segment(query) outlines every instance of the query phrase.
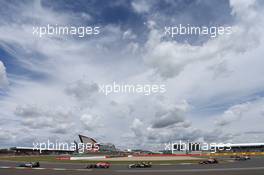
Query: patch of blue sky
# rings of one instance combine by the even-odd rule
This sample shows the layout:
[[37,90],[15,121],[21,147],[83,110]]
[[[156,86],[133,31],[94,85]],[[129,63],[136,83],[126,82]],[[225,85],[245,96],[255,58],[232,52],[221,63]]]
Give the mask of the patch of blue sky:
[[197,101],[193,101],[192,105],[194,106],[192,113],[200,114],[205,115],[211,115],[220,114],[222,113],[231,107],[235,105],[250,102],[248,103],[253,102],[264,97],[264,90],[258,90],[260,91],[253,92],[249,94],[243,96],[235,97],[230,96],[226,97],[223,98],[223,97],[218,96],[202,102]]
[[[18,58],[15,57],[6,51],[4,48],[0,47],[0,59],[3,63],[6,68],[7,75],[10,76],[14,75],[17,76],[21,76],[26,77],[32,79],[38,80],[45,79],[45,75],[39,72],[33,71],[29,69],[19,62]],[[33,57],[39,60],[36,61],[41,61],[41,59],[44,59],[37,53],[32,53],[29,55],[26,56],[29,57]]]
[[[186,1],[159,1],[153,10],[153,11],[157,12],[161,19],[157,21],[160,27],[162,28],[165,26],[176,26],[180,24],[187,26],[188,25],[197,27],[208,26],[206,27],[215,26],[228,26],[233,24],[234,20],[233,16],[231,14],[231,9],[228,1],[224,0],[217,1],[213,0],[212,1],[208,0],[201,1],[191,0]],[[179,35],[172,39],[176,41],[182,43],[188,43],[192,45],[201,45],[210,39],[210,36],[188,35]],[[172,38],[165,38],[170,40]]]
[[54,10],[59,11],[63,13],[76,13],[74,14],[82,13],[86,14],[90,16],[89,24],[98,24],[107,25],[111,24],[115,25],[119,25],[123,27],[138,28],[139,23],[143,24],[143,20],[142,16],[136,13],[132,10],[131,5],[130,6],[131,1],[111,1],[101,0],[93,1],[95,0],[86,1],[88,0],[82,1],[84,0],[71,1],[59,0],[57,1],[43,1],[43,5],[46,7],[54,9]]
[[[77,0],[73,2],[63,0],[53,1],[42,1],[44,6],[54,9],[63,13],[84,13],[92,17],[87,21],[82,21],[89,24],[112,25],[120,26],[124,31],[129,29],[139,35],[139,40],[144,40],[148,30],[145,24],[148,20],[152,20],[156,22],[158,27],[163,30],[164,26],[182,24],[188,24],[198,26],[223,25],[228,25],[232,23],[231,9],[227,0],[206,0],[202,1],[194,0],[189,0],[185,1],[179,0],[172,0],[164,1],[160,0],[154,1],[147,1],[150,7],[149,12],[143,13],[137,13],[133,8],[131,4],[132,0],[124,1],[115,0],[117,1],[96,0],[98,1],[90,0],[91,1]],[[199,45],[208,40],[210,38],[191,35],[183,35],[174,39],[179,42],[187,42],[193,44]]]

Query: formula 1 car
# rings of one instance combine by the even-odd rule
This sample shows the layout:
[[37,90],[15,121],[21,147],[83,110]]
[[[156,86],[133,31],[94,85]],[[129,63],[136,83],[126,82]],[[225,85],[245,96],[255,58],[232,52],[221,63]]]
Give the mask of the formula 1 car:
[[90,169],[93,168],[109,168],[110,167],[110,163],[106,162],[98,162],[98,163],[86,165],[88,166],[86,168]]
[[38,162],[29,162],[27,163],[23,163],[18,165],[18,167],[22,167],[33,168],[40,167],[40,163]]
[[219,163],[217,159],[213,158],[208,158],[210,159],[204,160],[199,162],[199,164],[215,164]]
[[129,163],[128,168],[148,168],[152,167],[152,163],[150,162],[142,162],[138,163],[130,164]]
[[239,161],[243,161],[250,160],[250,157],[248,156],[237,156],[233,159]]

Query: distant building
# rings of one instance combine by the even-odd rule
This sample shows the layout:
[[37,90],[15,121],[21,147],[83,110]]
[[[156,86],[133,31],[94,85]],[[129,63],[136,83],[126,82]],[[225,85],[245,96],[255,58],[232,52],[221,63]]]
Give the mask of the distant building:
[[96,142],[97,144],[96,140],[90,137],[85,136],[83,135],[79,135],[79,140],[80,138],[81,143],[90,143],[94,145]]
[[176,154],[181,154],[186,153],[186,154],[190,153],[194,154],[194,153],[213,152],[255,152],[264,152],[264,143],[242,143],[236,144],[238,143],[232,144],[218,144],[214,146],[207,148],[211,148],[209,150],[203,149],[206,148],[203,143],[198,143],[188,142],[190,143],[182,144],[173,144],[174,148],[173,152],[170,150],[169,152]]
[[[69,154],[80,153],[80,149],[77,149],[78,143],[74,141],[76,148],[75,146],[76,149],[71,148],[65,149],[55,149],[57,148],[52,149],[48,149],[28,147],[12,147],[9,149],[4,149],[0,150],[0,154],[6,154],[25,155],[54,155]],[[99,143],[94,139],[93,138],[82,135],[79,135],[80,142],[84,144],[89,143],[92,145],[92,149],[88,150],[84,149],[84,152],[82,153],[112,153],[117,152],[117,150],[114,144],[108,143]],[[96,145],[98,149],[99,146],[99,150],[95,148],[95,144]]]
[[[117,152],[117,150],[114,144],[108,143],[99,143],[94,139],[93,138],[82,135],[79,135],[80,142],[84,144],[91,143],[89,144],[93,145],[93,148],[95,149],[91,150],[85,150],[84,153],[99,152]],[[96,149],[95,145],[98,145],[99,146],[99,150]]]
[[10,153],[11,152],[17,155],[37,155],[41,154],[45,155],[49,155],[54,154],[52,155],[68,154],[72,154],[76,151],[75,150],[71,150],[55,149],[43,149],[40,151],[41,150],[37,148],[27,147],[11,147],[10,149]]
[[99,144],[99,151],[102,152],[116,152],[117,150],[114,144],[108,143],[103,143]]
[[[264,152],[264,143],[240,143],[238,144],[231,144],[227,145],[227,144],[222,145],[224,148],[224,150],[220,151],[217,152],[235,152],[233,153],[240,152]],[[228,147],[232,148],[229,151]]]

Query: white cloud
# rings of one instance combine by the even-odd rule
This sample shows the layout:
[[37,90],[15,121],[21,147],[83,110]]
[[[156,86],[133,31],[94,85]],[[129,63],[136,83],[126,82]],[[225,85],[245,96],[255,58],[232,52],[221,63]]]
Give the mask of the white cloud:
[[[33,25],[32,21],[36,21],[40,24],[53,23],[59,22],[65,24],[69,23],[74,18],[79,22],[77,17],[72,17],[63,13],[57,13],[44,7],[40,3],[17,6],[10,17],[14,19],[12,23],[4,18],[0,19],[5,25],[0,26],[0,46],[13,56],[24,69],[40,74],[39,78],[30,78],[25,75],[10,75],[12,83],[6,97],[0,99],[1,119],[10,121],[9,125],[3,126],[2,130],[7,134],[8,128],[17,127],[13,134],[21,138],[24,134],[19,131],[29,130],[30,137],[37,135],[43,138],[59,134],[62,138],[69,139],[74,134],[83,133],[93,137],[99,137],[111,142],[122,142],[120,135],[128,136],[122,146],[126,146],[135,140],[139,140],[143,144],[158,143],[180,139],[229,140],[237,137],[236,133],[241,131],[241,126],[245,127],[246,119],[250,119],[248,111],[244,111],[236,100],[241,100],[263,89],[263,61],[263,37],[262,33],[263,23],[261,18],[262,12],[257,11],[250,5],[237,4],[232,1],[233,12],[236,20],[233,27],[237,30],[232,36],[214,39],[198,46],[162,40],[155,21],[148,21],[150,32],[146,42],[143,46],[133,40],[139,37],[129,30],[122,31],[120,26],[106,26],[102,37],[80,40],[48,37],[39,39],[33,37],[31,31]],[[116,94],[106,97],[98,92],[98,84],[112,83],[113,81],[126,82],[142,82],[146,83],[159,82],[166,84],[167,91],[163,96],[155,95],[147,97],[138,95]],[[220,119],[216,130],[207,119],[192,113],[192,111],[222,106],[228,102],[234,104],[238,103],[219,116],[211,115],[211,120]],[[133,1],[132,5],[137,12],[146,15],[150,7],[145,1]],[[7,81],[4,66],[0,63],[0,84]],[[153,71],[153,70],[166,80],[162,81]],[[90,21],[90,15],[82,17]],[[257,105],[254,109],[259,109],[261,105]],[[237,120],[239,119],[239,125],[235,126]],[[226,131],[220,128],[225,125]],[[255,117],[251,123],[257,122]],[[230,129],[234,124],[236,129]],[[22,25],[21,21],[28,21]],[[261,128],[260,124],[255,128]],[[181,102],[182,98],[187,100]]]
[[168,127],[174,125],[181,124],[185,124],[185,126],[187,126],[185,122],[185,115],[186,111],[189,106],[186,102],[185,103],[178,105],[167,107],[165,108],[167,109],[161,109],[161,110],[156,112],[154,122],[153,120],[152,128],[163,128]]
[[135,12],[140,13],[142,13],[149,12],[149,11],[151,7],[150,1],[147,2],[146,0],[133,0],[131,4],[133,8],[135,11]]
[[143,122],[139,119],[137,118],[135,118],[132,123],[130,129],[131,127],[131,129],[134,133],[137,138],[139,138],[143,136],[144,134],[143,128],[144,126]]
[[69,85],[66,89],[66,93],[69,93],[67,94],[72,95],[79,100],[86,100],[91,97],[94,93],[98,92],[99,88],[97,84],[95,83],[88,83],[81,80],[78,80],[78,81]]
[[254,6],[256,2],[256,0],[230,0],[230,5],[232,8],[232,13],[239,16],[248,18],[248,14],[244,12],[246,11],[246,12],[250,11],[254,12],[255,11],[251,8],[254,8]]
[[0,138],[2,142],[6,142],[6,141],[11,140],[14,141],[12,140],[16,138],[15,134],[10,131],[2,129],[1,127],[0,129]]
[[7,85],[8,81],[7,82],[6,70],[4,65],[0,60],[0,88],[6,85]]
[[[151,32],[149,41],[147,45],[148,51],[145,56],[145,60],[147,64],[154,68],[162,77],[167,78],[171,78],[180,74],[184,69],[188,65],[201,61],[206,61],[212,59],[218,59],[220,55],[222,57],[231,53],[237,53],[238,55],[250,49],[257,46],[259,39],[257,39],[259,26],[257,28],[251,29],[252,33],[246,37],[240,37],[248,34],[248,30],[240,30],[234,31],[233,35],[220,37],[213,40],[210,40],[203,45],[199,46],[193,46],[189,44],[183,44],[179,43],[170,41],[160,41],[159,32],[155,30]],[[233,26],[234,30],[239,29],[239,27]]]
[[131,39],[136,39],[137,36],[130,30],[128,30],[124,32],[123,35],[123,39],[128,39],[133,40]]
[[21,123],[30,129],[37,129],[39,130],[47,128],[50,129],[55,132],[66,133],[66,131],[73,126],[73,121],[72,119],[73,115],[71,112],[61,108],[59,109],[47,109],[32,105],[27,105],[23,106],[18,106],[16,109],[15,114],[20,117],[21,117]]
[[101,128],[102,126],[102,122],[101,117],[97,115],[83,114],[80,119],[80,120],[84,126],[85,128],[86,129],[90,131],[97,130]]
[[[262,128],[261,125],[264,121],[262,114],[264,101],[263,96],[262,98],[258,98],[249,102],[247,102],[231,106],[230,108],[223,112],[220,116],[216,116],[215,118],[217,127],[214,129],[218,131],[217,132],[217,133],[221,133],[221,139],[224,140],[225,139],[230,141],[231,142],[262,142],[264,139],[264,133]],[[206,138],[210,138],[209,133],[208,133]],[[215,138],[218,139],[217,134],[216,134]],[[213,138],[213,134],[211,138],[212,140]]]
[[217,125],[224,126],[232,123],[233,122],[238,122],[242,116],[244,112],[246,112],[248,109],[250,104],[248,103],[244,103],[246,104],[241,104],[233,106],[231,108],[224,112],[224,113],[216,122]]
[[[144,57],[145,62],[155,70],[161,76],[165,78],[171,78],[179,75],[184,70],[186,66],[202,61],[214,60],[220,58],[225,59],[228,55],[235,54],[237,58],[244,53],[257,47],[258,47],[263,39],[262,29],[263,25],[263,14],[252,7],[257,5],[252,1],[251,3],[247,3],[244,6],[243,3],[239,3],[231,2],[231,6],[233,10],[234,17],[236,22],[232,26],[232,35],[223,35],[216,38],[208,40],[208,41],[201,45],[192,45],[188,43],[180,43],[176,41],[164,41],[164,31],[161,31],[155,28],[151,30],[146,46],[147,51]],[[246,18],[242,17],[246,15]]]

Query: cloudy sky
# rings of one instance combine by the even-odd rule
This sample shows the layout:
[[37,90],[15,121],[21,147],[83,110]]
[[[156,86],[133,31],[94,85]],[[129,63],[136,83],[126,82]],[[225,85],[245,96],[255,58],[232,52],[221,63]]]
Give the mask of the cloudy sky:
[[[181,140],[242,143],[247,142],[264,142],[264,33],[264,5],[262,1],[246,0],[154,0],[113,0],[109,1],[99,0],[56,1],[2,0],[0,6],[0,147],[19,146],[32,146],[32,142],[46,140],[73,141],[79,133],[93,137],[102,142],[111,142],[122,148],[154,148],[158,145],[167,142]],[[82,38],[65,36],[56,37],[52,36],[37,37],[32,34],[32,27],[48,24],[70,26],[100,26],[100,35]],[[171,38],[164,37],[164,27],[186,24],[198,26],[232,26],[233,31],[231,35],[222,35],[215,38],[188,35]],[[117,93],[106,96],[98,91],[100,84],[110,84],[114,82],[122,83],[152,84],[161,83],[166,85],[166,92],[148,95],[129,93]]]

